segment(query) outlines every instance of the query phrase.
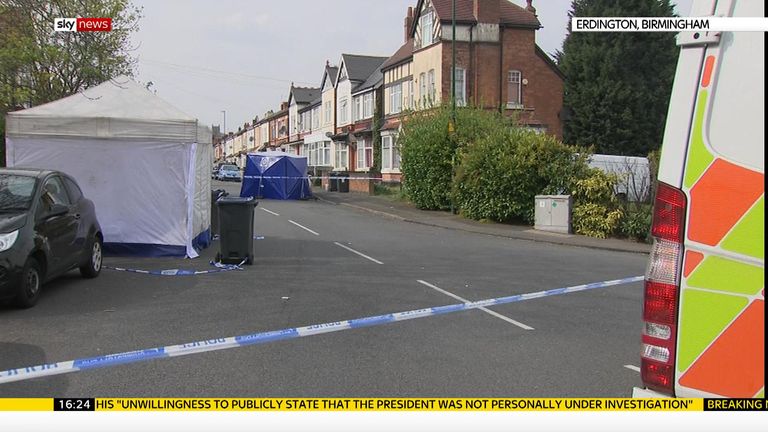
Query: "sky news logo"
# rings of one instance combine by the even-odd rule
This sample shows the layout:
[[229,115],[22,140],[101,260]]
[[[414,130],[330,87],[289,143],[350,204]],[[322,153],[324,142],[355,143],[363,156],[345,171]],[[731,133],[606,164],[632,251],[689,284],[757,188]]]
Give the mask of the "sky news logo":
[[112,30],[112,18],[56,18],[54,21],[54,30],[58,32],[108,32]]

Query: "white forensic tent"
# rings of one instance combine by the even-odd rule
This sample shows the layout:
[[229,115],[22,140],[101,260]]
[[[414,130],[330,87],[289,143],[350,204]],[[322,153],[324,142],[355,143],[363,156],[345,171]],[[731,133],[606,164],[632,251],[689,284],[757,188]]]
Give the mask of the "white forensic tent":
[[210,174],[212,166],[212,141],[210,129],[199,125],[198,121],[169,104],[128,77],[121,76],[79,93],[47,104],[6,114],[6,140],[7,166],[51,169],[65,172],[76,178],[86,197],[94,202],[104,237],[105,252],[150,256],[198,256],[196,249],[210,245]]

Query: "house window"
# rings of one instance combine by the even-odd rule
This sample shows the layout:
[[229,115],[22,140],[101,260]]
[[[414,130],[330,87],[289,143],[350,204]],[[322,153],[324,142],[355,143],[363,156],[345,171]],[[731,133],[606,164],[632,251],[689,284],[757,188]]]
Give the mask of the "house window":
[[466,73],[465,69],[457,67],[455,71],[456,77],[455,89],[456,103],[457,106],[466,106]]
[[316,150],[316,143],[309,143],[308,145],[307,143],[308,151],[308,165],[313,166],[317,165],[316,161],[317,157]]
[[402,108],[402,91],[401,82],[390,87],[389,91],[390,101],[390,113],[396,114],[400,112]]
[[427,75],[427,81],[429,100],[430,104],[434,103],[436,101],[435,94],[435,74],[434,69],[430,69]]
[[368,169],[372,166],[373,152],[372,141],[359,140],[357,144],[357,164],[356,166],[358,170],[363,170]]
[[353,105],[354,107],[354,111],[353,120],[357,121],[363,118],[362,103],[362,96],[356,96],[358,97],[354,97],[354,101]]
[[315,129],[319,128],[320,120],[319,122],[320,109],[319,107],[312,110],[312,129]]
[[332,111],[331,102],[329,101],[325,103],[325,113],[324,124],[329,125],[331,122]]
[[383,170],[388,170],[392,168],[392,163],[391,159],[392,153],[392,136],[382,136],[382,164],[381,166]]
[[509,71],[508,78],[508,95],[507,108],[518,108],[522,107],[521,88],[521,71],[513,70]]
[[426,106],[427,98],[427,85],[426,74],[421,72],[419,81],[420,85],[420,93],[421,103],[422,107]]
[[342,124],[347,123],[348,113],[348,100],[345,96],[345,98],[342,98],[339,102],[339,124]]
[[362,97],[363,101],[363,114],[362,118],[369,118],[373,116],[373,97],[374,99],[373,93],[367,93]]
[[409,81],[408,82],[408,103],[406,107],[410,109],[413,109],[415,104],[414,103],[414,90],[413,81],[411,80]]
[[331,145],[330,141],[323,141],[320,145],[318,156],[319,159],[318,164],[324,166],[331,166]]
[[334,167],[338,169],[339,168],[347,169],[348,161],[348,148],[347,144],[340,143],[336,143],[335,148],[335,162]]
[[421,46],[424,47],[429,45],[433,43],[433,16],[432,11],[428,11],[422,15],[420,19],[421,23],[421,35],[422,41]]

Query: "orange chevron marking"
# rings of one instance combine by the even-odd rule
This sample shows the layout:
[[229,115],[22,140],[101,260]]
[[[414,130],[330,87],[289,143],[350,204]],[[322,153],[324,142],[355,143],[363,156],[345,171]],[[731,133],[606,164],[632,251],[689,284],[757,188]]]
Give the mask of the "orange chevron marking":
[[688,370],[680,379],[680,384],[686,387],[695,388],[708,392],[729,397],[753,397],[764,385],[764,300],[753,301]]

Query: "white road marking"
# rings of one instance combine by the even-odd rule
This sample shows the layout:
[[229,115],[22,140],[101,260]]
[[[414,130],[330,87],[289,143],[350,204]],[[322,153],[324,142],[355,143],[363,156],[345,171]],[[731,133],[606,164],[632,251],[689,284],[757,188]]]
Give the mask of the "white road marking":
[[640,373],[641,371],[639,367],[632,365],[624,365],[624,367],[633,371]]
[[[534,330],[534,328],[493,311],[484,307],[479,307],[479,309],[493,316],[503,320],[519,327],[526,330]],[[434,285],[422,280],[416,280],[422,284],[438,291],[453,298],[465,303],[470,303],[470,301],[459,296],[449,292]]]
[[383,262],[364,254],[349,247],[338,242],[334,242],[334,244],[350,251],[369,260],[378,264],[383,264]]
[[289,222],[311,233],[317,236],[319,236],[319,233],[316,232],[292,220],[289,220]]
[[276,216],[280,216],[279,214],[269,210],[263,207],[261,207],[262,210]]

